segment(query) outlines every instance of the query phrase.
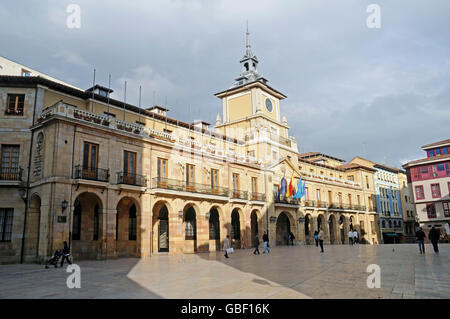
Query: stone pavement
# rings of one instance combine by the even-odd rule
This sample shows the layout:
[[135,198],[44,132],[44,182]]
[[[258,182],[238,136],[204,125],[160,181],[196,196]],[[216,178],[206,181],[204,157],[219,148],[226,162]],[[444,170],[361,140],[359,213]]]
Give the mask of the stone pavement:
[[[323,254],[314,246],[274,247],[270,254],[254,256],[251,250],[238,250],[226,260],[221,253],[207,253],[175,256],[159,255],[145,259],[130,258],[102,261],[75,261],[81,268],[81,289],[68,289],[65,281],[69,275],[63,268],[44,269],[42,265],[33,264],[13,265],[0,265],[0,298],[203,298],[351,298],[450,298],[450,244],[440,244],[440,255],[435,255],[430,244],[426,246],[427,251],[425,255],[420,255],[416,245],[410,244],[403,245],[355,246],[327,245]],[[369,264],[378,264],[381,268],[381,288],[368,289],[366,282],[369,273],[365,271]]]

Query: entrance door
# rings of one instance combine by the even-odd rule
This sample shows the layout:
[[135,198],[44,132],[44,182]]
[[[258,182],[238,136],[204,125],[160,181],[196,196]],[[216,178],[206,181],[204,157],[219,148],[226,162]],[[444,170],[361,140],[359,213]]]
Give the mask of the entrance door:
[[160,219],[159,224],[159,247],[158,251],[161,252],[168,252],[169,250],[169,235],[168,220],[166,219]]

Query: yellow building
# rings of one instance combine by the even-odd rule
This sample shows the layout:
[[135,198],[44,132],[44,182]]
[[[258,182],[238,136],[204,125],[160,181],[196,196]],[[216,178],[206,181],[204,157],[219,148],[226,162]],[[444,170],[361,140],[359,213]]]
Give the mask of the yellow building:
[[[376,217],[371,199],[373,195],[373,169],[359,165],[343,165],[343,161],[321,154],[314,156],[299,154],[296,139],[290,136],[286,118],[281,116],[281,102],[286,96],[269,86],[266,79],[257,74],[258,59],[252,54],[247,33],[247,51],[241,62],[242,71],[234,86],[215,95],[222,100],[223,113],[217,117],[215,128],[204,122],[188,123],[168,117],[168,108],[158,106],[144,109],[110,98],[111,89],[97,85],[85,91],[48,78],[31,76],[0,76],[0,134],[2,157],[0,187],[0,262],[43,261],[66,241],[70,244],[74,257],[98,259],[132,256],[144,257],[162,253],[176,254],[221,250],[225,236],[230,235],[234,248],[249,248],[256,236],[268,231],[272,246],[283,244],[286,233],[293,232],[296,243],[311,243],[311,233],[320,226],[325,230],[327,244],[345,242],[345,232],[353,226],[369,244],[378,243]],[[301,176],[306,182],[308,194],[300,201],[279,197],[279,186],[284,176],[296,186]]]

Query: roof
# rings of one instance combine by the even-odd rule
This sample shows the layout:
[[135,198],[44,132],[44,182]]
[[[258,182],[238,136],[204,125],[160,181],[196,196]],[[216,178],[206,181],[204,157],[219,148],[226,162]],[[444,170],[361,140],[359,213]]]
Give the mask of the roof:
[[422,146],[422,149],[427,149],[439,146],[443,146],[450,145],[450,139],[445,139],[447,140],[444,140],[436,142]]
[[298,155],[298,157],[303,159],[317,156],[321,156],[325,157],[342,162],[344,162],[346,161],[335,157],[318,152],[308,152],[306,153],[302,153]]
[[445,160],[450,159],[450,154],[445,155],[437,156],[436,156],[424,158],[416,160],[411,161],[402,165],[402,167],[406,169],[407,168],[413,166],[415,166],[421,164],[426,164],[432,162],[439,162]]
[[261,78],[251,82],[245,83],[239,86],[235,86],[223,91],[213,94],[218,97],[219,97],[225,93],[226,95],[235,93],[235,91],[238,91],[248,86],[257,86],[259,85],[265,87],[270,90],[279,95],[279,98],[282,99],[286,98],[287,96],[275,89],[265,83],[261,81],[260,82]]
[[325,168],[329,169],[343,172],[345,170],[341,168],[339,167],[341,166],[335,167],[324,164],[322,164],[310,161],[305,159],[299,158],[298,161],[309,164]]
[[397,168],[391,167],[386,165],[380,164],[378,164],[378,163],[374,165],[375,168],[379,168],[389,171],[396,173],[401,172],[401,170]]
[[338,167],[341,168],[345,170],[357,169],[361,168],[362,169],[368,170],[373,172],[376,171],[376,170],[367,166],[362,165],[355,163],[349,163],[345,164]]
[[108,92],[109,93],[115,92],[112,89],[102,86],[98,84],[96,84],[96,85],[87,89],[86,91],[92,92],[93,90],[97,89]]
[[154,109],[159,109],[163,111],[168,111],[170,110],[161,106],[155,105],[153,106],[146,109],[146,110],[150,111]]
[[[56,91],[81,98],[82,99],[91,99],[93,95],[92,92],[74,88],[70,86],[61,84],[39,76],[32,76],[28,77],[20,76],[0,76],[0,86],[29,87],[35,87],[39,85],[45,86]],[[110,104],[120,108],[125,108],[126,110],[157,119],[161,121],[167,121],[167,123],[192,130],[199,131],[194,125],[152,112],[127,103],[110,98],[94,93],[94,99],[101,102]],[[244,141],[223,135],[219,133],[210,131],[205,129],[201,129],[202,133],[237,144],[244,144]]]

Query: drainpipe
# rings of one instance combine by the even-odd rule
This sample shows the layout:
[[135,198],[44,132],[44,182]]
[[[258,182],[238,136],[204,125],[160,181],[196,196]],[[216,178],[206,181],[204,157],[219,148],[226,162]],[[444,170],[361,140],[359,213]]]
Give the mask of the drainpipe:
[[[69,214],[69,227],[68,231],[69,237],[68,239],[69,247],[71,247],[71,240],[72,242],[71,233],[72,222],[73,204],[72,200],[73,198],[73,186],[71,182],[70,187],[70,195]],[[77,124],[74,125],[73,140],[72,150],[71,169],[71,174],[69,178],[70,179],[72,179],[74,175],[74,158],[75,142],[75,138],[77,126]]]
[[[27,178],[27,180],[25,190],[25,198],[23,199],[25,203],[24,218],[24,222],[22,238],[21,247],[20,263],[22,264],[23,263],[24,255],[24,249],[25,241],[26,229],[28,210],[28,193],[30,181],[31,166],[32,156],[32,151],[34,135],[34,131],[32,128],[31,132],[31,136],[28,165]],[[38,86],[36,84],[35,92],[33,112],[32,122],[32,126],[34,126],[35,120],[36,107],[37,97]],[[37,248],[39,254],[39,242]]]

